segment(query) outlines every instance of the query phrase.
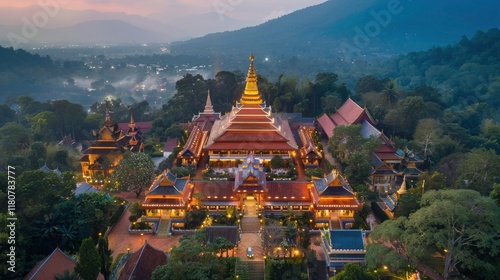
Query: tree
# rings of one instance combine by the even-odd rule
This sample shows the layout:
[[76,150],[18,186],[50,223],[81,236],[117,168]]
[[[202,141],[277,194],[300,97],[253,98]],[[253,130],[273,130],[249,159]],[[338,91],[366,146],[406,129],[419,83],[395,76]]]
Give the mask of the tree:
[[385,85],[384,89],[382,91],[382,100],[387,103],[392,104],[396,103],[398,100],[398,94],[396,90],[395,81],[388,81]]
[[333,114],[336,110],[336,108],[340,107],[342,102],[339,97],[329,94],[322,98],[322,106],[323,112],[329,114]]
[[409,193],[416,194],[421,196],[424,192],[430,190],[434,190],[445,189],[446,187],[446,177],[442,174],[436,171],[435,172],[431,174],[428,172],[423,172],[419,177],[415,188],[409,190]]
[[75,272],[79,275],[81,279],[86,280],[95,280],[99,274],[100,266],[100,257],[92,239],[89,237],[83,240],[78,253],[79,261],[75,267]]
[[136,221],[142,216],[145,214],[145,210],[140,207],[140,205],[139,201],[136,201],[132,203],[129,208],[129,211],[131,214],[130,218],[129,216],[130,221]]
[[444,158],[440,160],[437,166],[437,171],[444,175],[446,178],[446,186],[448,187],[452,187],[455,183],[457,179],[460,175],[458,170],[458,166],[464,161],[465,155],[461,153],[455,153],[450,155],[449,155]]
[[333,277],[329,279],[336,280],[375,280],[376,278],[375,276],[369,273],[363,268],[359,265],[354,263],[349,263],[345,265],[343,270],[334,277]]
[[271,168],[276,169],[285,167],[284,166],[284,162],[282,157],[280,156],[273,156],[270,163],[271,164]]
[[273,248],[280,246],[282,244],[286,237],[285,227],[284,227],[274,220],[269,220],[269,224],[266,224],[264,228],[263,236],[264,250],[266,255],[267,255],[273,252]]
[[58,228],[58,230],[60,241],[61,248],[64,248],[69,250],[73,252],[75,249],[75,245],[77,241],[78,237],[78,228],[76,225],[72,224],[68,226],[67,225],[63,225]]
[[126,153],[120,163],[116,167],[110,178],[119,185],[119,189],[135,192],[137,197],[138,197],[143,190],[148,187],[152,180],[155,168],[154,163],[149,155],[142,153]]
[[6,105],[4,104],[0,104],[0,127],[9,122],[13,122],[16,121],[16,111],[15,111]]
[[28,156],[29,160],[30,160],[31,166],[33,169],[37,169],[41,167],[46,160],[47,154],[47,150],[44,144],[40,142],[34,142],[31,146],[30,152]]
[[465,160],[458,165],[458,173],[459,175],[454,185],[459,188],[465,188],[477,190],[484,195],[488,195],[491,191],[494,183],[500,183],[500,179],[497,175],[497,172],[500,168],[500,157],[493,150],[479,149],[474,149],[465,156]]
[[28,116],[27,118],[31,126],[32,131],[34,135],[35,140],[51,141],[55,139],[55,133],[58,128],[56,115],[52,112],[48,111],[44,111],[32,116]]
[[[500,248],[498,233],[500,226],[496,221],[500,218],[499,208],[492,199],[481,196],[478,192],[471,190],[443,190],[437,191],[431,190],[423,195],[421,202],[422,207],[407,218],[402,216],[396,220],[389,220],[375,227],[371,237],[375,244],[388,246],[395,249],[398,253],[407,258],[409,262],[413,264],[417,261],[422,260],[437,252],[445,255],[445,266],[444,273],[445,279],[449,278],[449,274],[458,264],[463,268],[475,271],[482,270],[482,275],[490,275],[484,279],[492,279],[498,271],[493,262],[487,260],[499,252]],[[373,259],[369,256],[373,256],[373,250],[381,250],[376,246],[369,246],[367,254],[367,260],[369,265],[373,265]]]
[[418,144],[418,146],[422,152],[421,152],[425,158],[433,153],[434,147],[439,137],[441,137],[443,132],[439,120],[433,119],[422,119],[418,124],[415,130],[413,137],[414,141]]
[[105,280],[108,280],[111,272],[111,267],[113,258],[112,255],[112,251],[108,246],[108,239],[101,236],[99,236],[97,247],[98,255],[99,253],[100,268],[100,272],[104,277]]
[[490,194],[490,197],[496,201],[499,206],[500,204],[500,184],[495,183],[493,187],[493,189]]
[[153,273],[151,280],[199,280],[222,279],[235,279],[237,274],[239,279],[248,279],[247,270],[247,266],[238,259],[233,257],[223,258],[217,257],[217,253],[227,249],[227,242],[221,241],[207,243],[207,238],[205,230],[200,230],[191,235],[186,235],[181,238],[178,246],[172,247],[170,258],[166,265],[158,267]]
[[372,136],[369,138],[364,138],[361,134],[361,125],[356,125],[352,124],[347,126],[337,126],[333,132],[333,136],[329,141],[328,150],[345,168],[346,174],[352,185],[357,185],[364,184],[371,172],[371,156],[373,152],[377,150],[380,144],[380,140]]
[[355,87],[355,91],[360,94],[370,92],[380,92],[383,88],[383,81],[379,80],[376,76],[372,75],[367,75],[358,80]]
[[165,135],[166,137],[177,138],[181,138],[184,134],[185,133],[183,128],[178,123],[174,123],[176,124],[173,124],[168,128],[165,130]]
[[[390,260],[398,259],[402,259],[401,256],[406,260],[406,263],[415,264],[416,262],[409,253],[410,249],[407,240],[403,237],[408,227],[406,226],[408,219],[403,216],[395,220],[385,220],[382,224],[376,225],[370,237],[372,238],[373,242],[367,249],[367,260],[368,266],[374,268],[380,266],[380,264],[385,264],[394,263]],[[395,251],[388,254],[383,247],[389,247]],[[385,254],[380,254],[380,252],[385,252]]]
[[[352,185],[357,187],[361,185],[365,185],[368,179],[372,172],[372,166],[370,160],[370,155],[373,153],[369,151],[352,151],[349,157],[345,163],[345,169],[344,167],[346,177],[347,177]],[[356,187],[355,191],[360,191]]]
[[412,136],[414,132],[419,120],[428,117],[428,107],[421,96],[411,96],[399,101],[395,109],[389,110],[385,117],[383,121],[384,125],[391,129],[391,133],[397,134],[406,137]]
[[57,127],[59,128],[59,132],[61,137],[65,134],[69,134],[70,133],[74,135],[75,133],[80,131],[85,120],[87,114],[84,110],[82,105],[70,102],[66,100],[56,100],[51,103],[53,108],[57,123]]
[[398,203],[394,211],[395,218],[396,217],[400,217],[402,216],[409,217],[410,214],[414,212],[420,208],[420,196],[416,194],[410,193],[404,193],[406,194],[402,194],[398,200]]
[[421,202],[422,208],[409,217],[404,238],[408,243],[410,248],[409,253],[420,259],[428,257],[429,252],[443,252],[445,256],[444,278],[448,279],[452,270],[459,265],[463,268],[475,271],[487,279],[493,279],[495,274],[498,275],[499,269],[496,264],[488,262],[485,257],[496,256],[500,251],[500,238],[498,234],[500,227],[498,221],[500,217],[500,209],[491,198],[482,196],[479,192],[472,190],[444,190],[436,191],[432,190],[423,194]]
[[49,213],[52,207],[71,196],[71,192],[74,188],[76,184],[71,173],[65,173],[62,178],[58,177],[54,172],[45,172],[41,170],[35,170],[33,171],[27,171],[23,173],[18,177],[17,182],[16,195],[18,199],[19,208],[23,210],[21,215],[28,219],[28,222],[34,222],[34,220],[42,220],[45,213]]
[[30,130],[17,123],[11,122],[6,124],[0,128],[0,152],[4,161],[9,159],[12,156],[28,150],[30,146],[31,140],[31,135]]

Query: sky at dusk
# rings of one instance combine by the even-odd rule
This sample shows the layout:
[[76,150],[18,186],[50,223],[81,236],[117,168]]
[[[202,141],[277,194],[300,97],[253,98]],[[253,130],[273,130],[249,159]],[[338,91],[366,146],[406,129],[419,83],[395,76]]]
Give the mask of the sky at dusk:
[[199,14],[213,12],[236,19],[245,20],[250,20],[260,22],[270,19],[313,5],[325,2],[325,0],[297,0],[293,1],[275,0],[211,0],[207,1],[201,0],[18,0],[14,1],[10,0],[0,0],[0,7],[23,7],[44,4],[53,5],[58,2],[61,8],[75,10],[90,9],[105,12],[124,12],[130,14],[137,14],[145,16],[152,14],[162,14],[169,17],[177,17],[194,14]]

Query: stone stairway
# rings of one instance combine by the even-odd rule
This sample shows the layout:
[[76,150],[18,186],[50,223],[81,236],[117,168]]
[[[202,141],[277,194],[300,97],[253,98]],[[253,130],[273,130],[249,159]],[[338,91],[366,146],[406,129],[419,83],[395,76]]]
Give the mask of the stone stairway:
[[330,229],[342,229],[341,226],[340,221],[338,220],[331,220],[330,223],[331,221],[330,225]]
[[255,280],[264,280],[265,278],[265,267],[264,262],[262,259],[261,261],[243,260],[243,264],[244,262],[248,267],[248,279]]
[[168,225],[170,220],[168,219],[161,219],[160,222],[159,227],[156,233],[157,236],[167,236],[168,234]]
[[259,232],[260,228],[260,222],[258,217],[248,217],[244,216],[241,220],[241,227],[242,233],[255,233]]

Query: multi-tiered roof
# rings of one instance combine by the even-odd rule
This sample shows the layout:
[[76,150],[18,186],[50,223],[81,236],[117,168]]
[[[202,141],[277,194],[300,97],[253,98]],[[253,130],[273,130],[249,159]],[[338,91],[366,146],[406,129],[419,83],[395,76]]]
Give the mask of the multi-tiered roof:
[[265,149],[266,150],[277,150],[288,151],[297,150],[297,145],[288,122],[283,120],[278,116],[272,113],[270,107],[266,107],[258,90],[256,74],[253,65],[253,56],[250,56],[251,61],[247,77],[245,90],[239,102],[232,108],[231,112],[225,115],[214,123],[207,143],[204,149],[213,150],[239,150],[252,151]]
[[323,178],[317,178],[313,179],[314,188],[311,191],[314,203],[317,209],[329,210],[344,209],[358,210],[361,206],[361,204],[357,199],[351,188],[344,178],[335,170]]
[[157,176],[146,193],[146,197],[141,206],[147,209],[184,209],[187,205],[192,190],[192,186],[189,182],[189,178],[178,178],[168,170],[166,170]]

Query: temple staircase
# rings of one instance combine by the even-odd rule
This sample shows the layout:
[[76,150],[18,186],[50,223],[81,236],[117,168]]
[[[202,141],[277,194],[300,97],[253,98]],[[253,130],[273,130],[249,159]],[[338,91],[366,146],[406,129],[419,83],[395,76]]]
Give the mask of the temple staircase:
[[265,278],[265,265],[263,260],[243,260],[243,264],[244,262],[248,267],[248,279],[257,280],[264,280]]
[[241,220],[241,227],[242,233],[258,233],[260,229],[260,222],[258,217],[243,217]]
[[257,215],[256,206],[256,201],[254,200],[246,200],[245,203],[245,213],[241,220],[241,227],[242,233],[255,233],[259,232],[260,228],[260,221]]
[[160,222],[159,227],[156,233],[157,236],[168,236],[168,227],[170,220],[171,219],[161,219]]

